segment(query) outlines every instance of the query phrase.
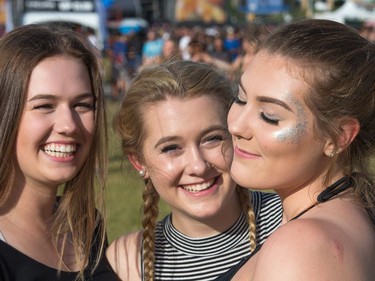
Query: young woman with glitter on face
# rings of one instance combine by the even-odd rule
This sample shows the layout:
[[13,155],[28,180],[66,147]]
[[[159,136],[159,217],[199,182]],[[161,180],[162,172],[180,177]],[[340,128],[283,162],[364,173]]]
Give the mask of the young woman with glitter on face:
[[[257,192],[253,193],[235,184],[230,176],[229,169],[232,156],[232,147],[226,121],[228,110],[233,97],[230,84],[225,75],[206,64],[187,61],[175,61],[143,69],[133,80],[114,119],[114,127],[122,142],[122,149],[145,182],[145,188],[143,193],[144,207],[143,230],[120,237],[109,246],[107,253],[108,259],[121,280],[212,280],[224,273],[243,258],[247,257],[257,244],[262,244],[265,240],[281,223],[281,211],[279,198],[274,194]],[[157,222],[159,197],[170,206],[172,212],[161,221]]]
[[97,208],[102,212],[103,192],[106,176],[106,125],[99,62],[87,38],[59,25],[45,24],[26,25],[9,32],[0,39],[0,109],[2,116],[0,123],[0,148],[2,161],[0,167],[0,281],[26,280],[59,280],[63,281],[84,280],[102,281],[119,280],[105,261],[104,253],[105,239],[105,222]]
[[304,20],[282,26],[266,40],[242,76],[238,96],[228,115],[229,130],[233,137],[234,155],[231,170],[234,180],[242,186],[259,190],[274,189],[281,198],[286,222],[269,237],[262,247],[258,247],[251,257],[231,280],[231,274],[220,280],[285,281],[314,280],[367,281],[374,280],[375,234],[374,227],[375,207],[374,176],[371,167],[375,145],[375,46],[362,37],[353,29],[343,24],[326,20]]

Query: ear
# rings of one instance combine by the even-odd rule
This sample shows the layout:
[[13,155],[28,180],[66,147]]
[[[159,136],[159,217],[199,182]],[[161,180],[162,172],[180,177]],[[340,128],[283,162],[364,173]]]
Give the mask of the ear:
[[336,148],[336,146],[332,141],[332,140],[327,141],[327,143],[325,149],[325,153],[326,155],[331,157],[335,154],[337,154],[341,152],[347,148],[353,141],[358,134],[360,129],[360,125],[358,120],[355,118],[346,118],[341,121],[341,124],[339,128],[340,130],[340,134],[338,138],[338,143]]
[[139,159],[138,155],[134,154],[136,153],[130,153],[132,154],[128,154],[128,158],[131,163],[133,166],[140,174],[141,176],[141,172],[139,171],[143,171],[146,173],[142,176],[145,178],[148,178],[148,174],[146,169],[144,165]]

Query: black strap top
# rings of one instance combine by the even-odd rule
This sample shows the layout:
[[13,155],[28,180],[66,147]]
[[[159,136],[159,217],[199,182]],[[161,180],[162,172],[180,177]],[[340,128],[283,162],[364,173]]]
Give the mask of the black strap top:
[[[298,218],[314,207],[321,203],[325,202],[329,200],[333,197],[339,194],[350,187],[353,186],[354,182],[353,177],[345,176],[340,179],[328,187],[319,194],[317,198],[317,203],[307,208],[291,219],[294,220]],[[226,272],[218,277],[213,281],[227,281],[231,280],[241,267],[253,256],[260,250],[263,244],[257,246],[255,250],[248,256],[240,260],[241,261]]]

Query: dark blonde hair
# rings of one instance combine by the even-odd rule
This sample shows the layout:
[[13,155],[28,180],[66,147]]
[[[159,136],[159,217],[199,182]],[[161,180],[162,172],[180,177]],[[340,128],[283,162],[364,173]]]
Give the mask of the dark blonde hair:
[[[149,106],[157,102],[165,100],[169,97],[173,97],[183,100],[204,96],[209,96],[218,100],[227,114],[233,98],[231,87],[225,75],[219,71],[206,64],[189,61],[178,60],[160,65],[151,66],[142,70],[133,80],[125,95],[119,110],[114,119],[114,127],[115,131],[120,137],[122,141],[122,148],[124,155],[136,154],[139,159],[143,159],[142,150],[144,137],[147,133],[144,128],[143,111]],[[155,226],[158,214],[158,205],[159,197],[150,179],[146,179],[143,195],[144,207],[144,215],[142,223],[144,229],[143,234],[143,247],[145,280],[153,280],[154,273],[154,234]],[[237,187],[240,203],[244,212],[250,220],[250,238],[252,249],[255,248],[255,219],[250,200],[248,190],[241,187]],[[229,144],[225,147],[229,149]]]
[[[103,195],[106,178],[107,164],[107,132],[100,65],[94,49],[84,35],[60,24],[42,23],[22,26],[4,35],[0,41],[0,111],[2,115],[0,122],[0,151],[2,158],[0,165],[0,204],[6,201],[12,185],[12,179],[14,168],[13,160],[14,148],[21,117],[25,104],[30,77],[33,70],[41,61],[47,58],[58,56],[70,57],[80,61],[87,67],[90,79],[92,91],[96,98],[95,111],[95,126],[92,143],[88,158],[81,169],[75,177],[63,185],[60,200],[52,224],[52,239],[55,247],[60,256],[60,269],[64,252],[64,246],[58,247],[58,240],[64,245],[69,237],[72,241],[77,262],[80,269],[78,278],[84,279],[84,269],[88,265],[92,246],[99,241],[99,249],[97,257],[93,257],[96,266],[102,253],[102,249],[105,242],[105,225],[103,217],[99,216],[96,208],[100,206],[103,213]],[[99,229],[98,236],[93,238],[95,228]]]
[[309,19],[296,22],[283,26],[268,38],[261,47],[261,50],[273,55],[284,57],[288,62],[290,72],[301,78],[309,85],[309,89],[305,96],[306,103],[314,114],[316,121],[315,131],[320,135],[331,138],[338,148],[338,138],[340,134],[340,122],[346,118],[356,118],[360,125],[359,133],[351,144],[343,151],[333,157],[326,178],[326,185],[331,181],[332,171],[338,168],[343,169],[344,173],[354,178],[355,183],[354,187],[362,205],[366,208],[373,219],[375,215],[374,171],[371,167],[375,146],[375,45],[364,38],[354,29],[346,25],[337,22],[326,20]]

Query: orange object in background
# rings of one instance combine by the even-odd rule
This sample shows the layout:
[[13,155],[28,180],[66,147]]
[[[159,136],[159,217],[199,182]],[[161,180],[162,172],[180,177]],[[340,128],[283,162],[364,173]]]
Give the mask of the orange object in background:
[[175,21],[195,21],[212,22],[223,23],[226,21],[227,17],[226,13],[224,9],[224,0],[176,0],[175,17]]

